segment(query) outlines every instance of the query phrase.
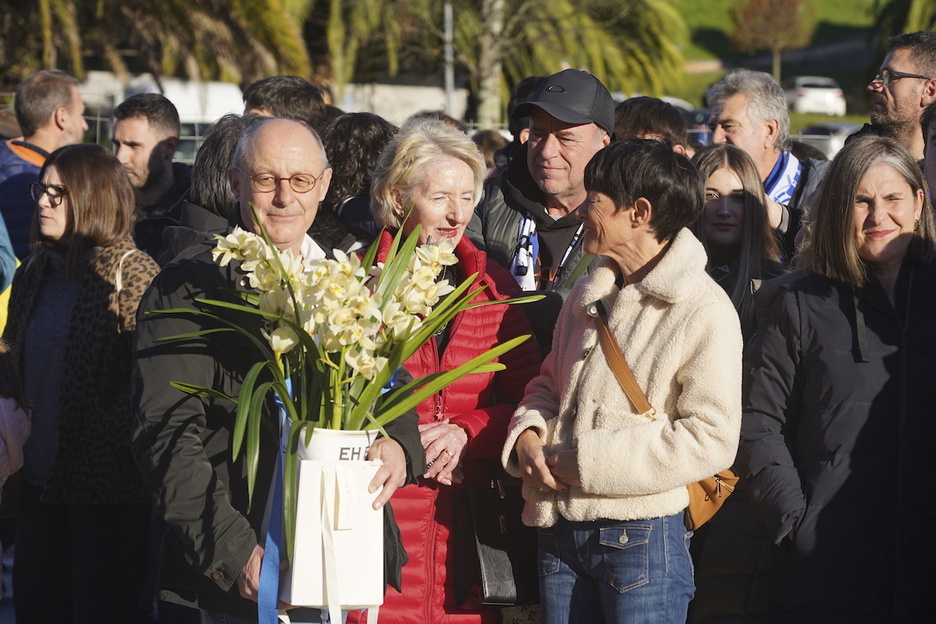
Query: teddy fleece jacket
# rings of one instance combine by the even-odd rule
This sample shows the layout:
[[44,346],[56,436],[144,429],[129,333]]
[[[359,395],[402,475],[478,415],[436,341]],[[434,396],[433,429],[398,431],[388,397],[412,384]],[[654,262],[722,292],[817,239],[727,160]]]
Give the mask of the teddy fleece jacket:
[[[525,396],[510,423],[501,461],[510,474],[521,476],[514,448],[519,433],[533,428],[546,443],[546,454],[576,448],[582,486],[543,493],[525,484],[524,524],[540,527],[553,526],[561,516],[571,521],[650,519],[676,514],[689,505],[686,485],[712,475],[732,464],[738,446],[741,416],[742,341],[738,317],[726,293],[705,273],[706,255],[701,243],[685,228],[674,237],[659,262],[642,281],[620,288],[614,283],[619,270],[613,262],[603,257],[593,272],[576,284],[566,301],[557,323],[554,345],[540,372],[526,388]],[[620,387],[602,352],[594,320],[586,313],[589,305],[600,299],[608,311],[608,322],[637,380],[656,412],[652,417],[638,413]]]

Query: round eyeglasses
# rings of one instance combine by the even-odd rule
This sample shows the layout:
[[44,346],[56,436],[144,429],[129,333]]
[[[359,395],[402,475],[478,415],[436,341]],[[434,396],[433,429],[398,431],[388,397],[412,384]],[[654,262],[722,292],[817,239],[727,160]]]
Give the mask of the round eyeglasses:
[[60,185],[47,185],[40,183],[30,183],[30,190],[31,196],[34,201],[38,202],[45,193],[49,198],[49,202],[52,207],[56,207],[60,205],[67,194],[67,189]]
[[887,88],[894,81],[903,78],[911,78],[928,80],[933,77],[923,75],[903,72],[888,69],[884,69],[878,74],[875,77],[870,84],[880,83]]
[[267,173],[263,173],[255,175],[251,175],[244,173],[251,179],[254,190],[258,192],[267,193],[277,190],[283,180],[287,181],[293,192],[301,194],[309,192],[313,189],[324,173],[317,177],[311,174],[301,173],[293,175],[289,177],[280,177]]

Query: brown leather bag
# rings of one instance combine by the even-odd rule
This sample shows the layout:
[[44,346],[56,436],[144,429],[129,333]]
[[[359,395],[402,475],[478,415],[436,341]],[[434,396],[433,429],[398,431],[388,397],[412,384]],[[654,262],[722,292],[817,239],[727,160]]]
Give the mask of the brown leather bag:
[[[607,314],[602,302],[600,300],[588,306],[587,313],[595,319],[602,348],[608,363],[622,389],[638,411],[653,420],[656,412],[637,382],[619,346],[606,322]],[[740,477],[729,467],[712,476],[687,486],[690,499],[684,518],[687,529],[695,531],[713,517],[734,489]]]
[[713,517],[733,491],[740,477],[729,467],[713,476],[688,485],[690,501],[685,514],[685,525],[690,530],[696,530]]

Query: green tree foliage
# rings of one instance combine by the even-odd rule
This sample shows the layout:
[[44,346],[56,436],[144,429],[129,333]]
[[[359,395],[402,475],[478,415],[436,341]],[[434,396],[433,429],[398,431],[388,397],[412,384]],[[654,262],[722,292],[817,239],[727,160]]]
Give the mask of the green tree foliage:
[[304,0],[92,0],[5,0],[0,16],[0,74],[18,79],[41,68],[58,68],[82,77],[87,58],[101,59],[106,67],[119,75],[126,75],[132,71],[150,71],[160,75],[185,75],[195,78],[247,81],[275,73],[309,74],[310,63],[299,25],[311,2]]
[[[455,24],[455,53],[459,70],[467,73],[471,89],[479,98],[480,121],[486,125],[499,121],[502,109],[500,97],[509,90],[509,85],[531,74],[550,74],[567,67],[583,68],[597,75],[612,91],[660,93],[681,79],[682,49],[689,36],[684,21],[668,0],[451,0]],[[429,69],[440,69],[443,51],[443,2],[436,0],[329,0],[328,45],[335,82],[339,89],[354,76],[362,77],[364,66],[384,58],[383,70],[394,75],[404,60]]]
[[875,25],[886,36],[891,36],[906,33],[933,29],[936,24],[936,0],[877,0],[874,5]]
[[[496,3],[463,0],[455,3],[457,19],[456,46],[458,57],[466,69],[473,89],[480,97],[479,122],[486,126],[498,121],[502,107],[498,97],[512,84],[529,75],[547,75],[568,67],[586,69],[595,75],[612,91],[661,95],[682,77],[682,48],[688,37],[687,26],[668,0],[640,0],[575,2],[571,0],[526,0],[507,2],[502,24],[496,24],[491,14],[480,10]],[[492,86],[483,90],[485,82]]]
[[[293,73],[341,88],[352,80],[366,81],[404,69],[416,75],[442,73],[443,2],[439,0],[38,0],[6,0],[0,14],[0,75],[12,84],[41,67],[57,67],[82,77],[89,58],[120,75],[143,71],[164,75],[246,82],[275,73]],[[517,80],[532,74],[550,74],[570,66],[594,72],[612,91],[660,94],[681,80],[682,50],[688,39],[688,28],[670,0],[451,0],[455,21],[456,71],[466,73],[472,90],[478,96],[481,121],[495,124],[503,113],[501,98]]]
[[734,47],[741,52],[752,54],[761,50],[769,50],[773,58],[773,78],[780,82],[781,52],[806,46],[811,39],[815,24],[813,14],[806,6],[804,0],[742,0],[729,9],[732,26],[730,38]]

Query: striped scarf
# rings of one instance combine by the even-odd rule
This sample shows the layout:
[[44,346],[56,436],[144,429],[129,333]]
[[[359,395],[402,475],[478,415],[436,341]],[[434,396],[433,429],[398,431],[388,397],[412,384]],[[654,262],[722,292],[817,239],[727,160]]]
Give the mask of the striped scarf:
[[792,198],[799,180],[802,167],[800,161],[793,156],[789,150],[782,150],[774,167],[764,182],[765,192],[768,198],[783,205],[788,205]]

